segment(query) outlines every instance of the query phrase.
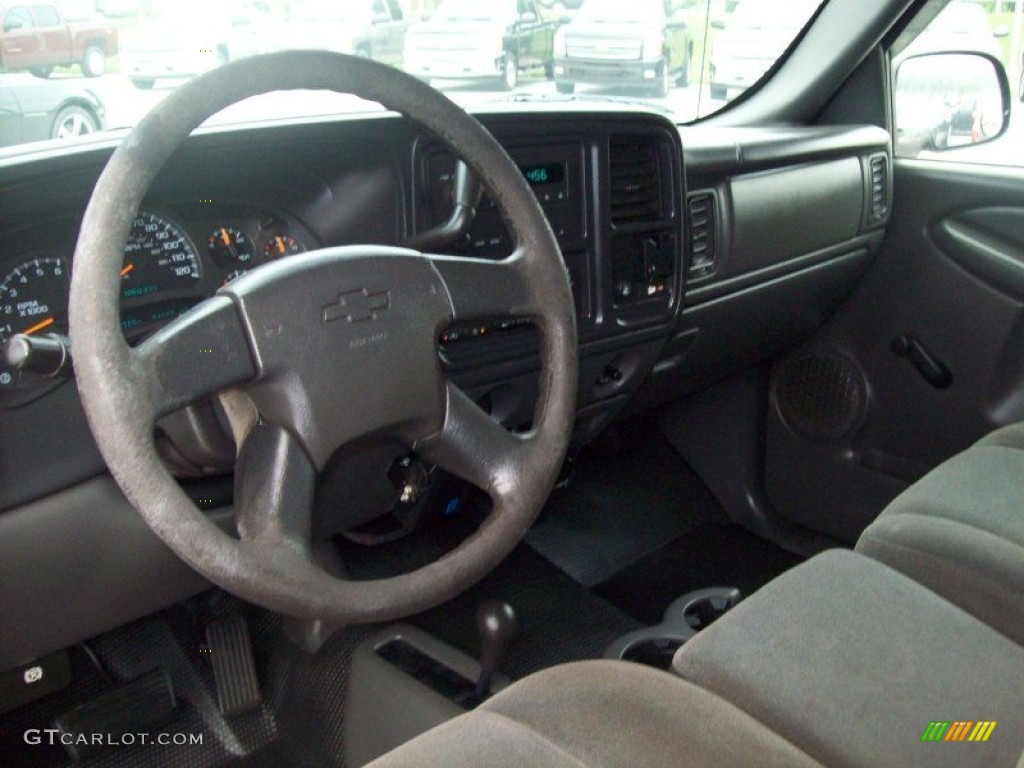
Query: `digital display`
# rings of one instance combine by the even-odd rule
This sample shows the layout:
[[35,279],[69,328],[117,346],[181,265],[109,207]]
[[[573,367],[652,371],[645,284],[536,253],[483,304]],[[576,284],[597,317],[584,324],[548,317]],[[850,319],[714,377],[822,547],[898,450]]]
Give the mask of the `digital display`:
[[535,164],[520,166],[520,170],[532,187],[563,183],[565,176],[565,168],[563,164],[559,163],[551,163],[549,164]]
[[122,312],[120,320],[122,330],[128,339],[132,339],[156,327],[162,326],[186,312],[198,303],[196,299],[190,298],[130,309]]

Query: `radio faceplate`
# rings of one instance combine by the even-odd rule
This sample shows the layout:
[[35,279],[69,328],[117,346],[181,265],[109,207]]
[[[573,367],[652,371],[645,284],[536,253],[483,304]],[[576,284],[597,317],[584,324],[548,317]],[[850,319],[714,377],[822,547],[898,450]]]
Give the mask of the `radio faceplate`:
[[[584,189],[583,146],[572,143],[563,143],[543,147],[509,148],[509,152],[533,190],[546,215],[559,242],[571,279],[578,317],[582,320],[591,317],[590,274],[588,269],[586,211]],[[425,183],[419,186],[426,196],[419,208],[418,227],[420,231],[444,223],[451,214],[452,208],[455,165],[453,157],[440,147],[431,147],[423,153],[420,167]],[[496,205],[485,191],[475,221],[467,234],[450,248],[454,254],[497,260],[510,255],[514,247],[511,236]]]

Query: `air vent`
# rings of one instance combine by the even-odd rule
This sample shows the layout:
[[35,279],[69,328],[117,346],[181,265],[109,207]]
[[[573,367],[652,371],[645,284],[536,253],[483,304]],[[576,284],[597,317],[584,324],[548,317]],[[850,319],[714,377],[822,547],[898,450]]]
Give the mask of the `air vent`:
[[876,155],[871,158],[870,163],[871,185],[871,197],[870,222],[874,224],[886,221],[889,210],[889,159],[887,155]]
[[714,273],[717,260],[717,199],[712,192],[703,192],[690,196],[688,205],[689,221],[689,233],[691,244],[691,259],[687,275],[691,279],[699,279]]
[[615,137],[610,144],[611,215],[613,223],[618,226],[641,223],[660,222],[663,218],[663,208],[660,152],[658,143],[650,137],[623,137]]

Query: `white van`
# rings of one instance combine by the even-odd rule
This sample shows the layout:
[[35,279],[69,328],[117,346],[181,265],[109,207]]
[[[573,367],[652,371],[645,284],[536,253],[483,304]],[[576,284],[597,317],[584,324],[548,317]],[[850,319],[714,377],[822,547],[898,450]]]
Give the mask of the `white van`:
[[711,77],[710,94],[713,99],[732,97],[758,82],[794,40],[820,3],[820,0],[740,0],[732,12],[724,18],[724,27],[715,40],[711,60],[710,73]]

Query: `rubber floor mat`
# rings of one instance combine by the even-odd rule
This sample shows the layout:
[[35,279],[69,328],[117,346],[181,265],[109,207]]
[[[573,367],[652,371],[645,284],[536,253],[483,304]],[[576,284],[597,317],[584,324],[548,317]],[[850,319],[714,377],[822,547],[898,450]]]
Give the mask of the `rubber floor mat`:
[[675,599],[691,591],[720,586],[739,587],[745,598],[783,572],[800,563],[803,559],[736,526],[721,526],[708,523],[702,525],[625,569],[595,589],[596,593],[648,626],[662,621],[664,612]]
[[674,540],[719,512],[719,505],[701,481],[648,419],[626,422],[619,431],[618,444],[614,452],[598,448],[587,450],[581,455],[572,485],[554,492],[545,510],[545,518],[528,533],[526,543],[585,587],[595,586],[664,545]]

